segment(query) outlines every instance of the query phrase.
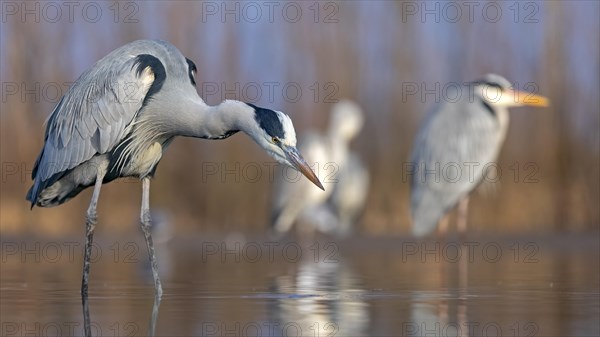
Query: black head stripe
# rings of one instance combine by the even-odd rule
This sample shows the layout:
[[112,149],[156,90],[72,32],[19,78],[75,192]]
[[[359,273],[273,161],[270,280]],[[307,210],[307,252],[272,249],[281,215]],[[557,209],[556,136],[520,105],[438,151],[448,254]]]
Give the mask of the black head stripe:
[[149,89],[143,101],[143,105],[146,105],[147,103],[152,97],[155,94],[161,89],[165,81],[166,77],[166,72],[164,67],[162,63],[159,59],[154,56],[147,54],[141,54],[136,56],[134,64],[132,69],[137,66],[136,71],[136,75],[139,77],[147,67],[150,67],[154,75],[154,80]]
[[481,103],[486,110],[493,115],[495,115],[495,111],[492,107],[492,106],[488,104],[485,100],[481,100]]
[[497,88],[503,90],[503,89],[502,85],[496,82],[487,81],[482,79],[477,81],[471,82],[471,85],[485,85],[491,87]]
[[193,61],[189,60],[191,59],[186,58],[186,61],[188,65],[188,74],[192,84],[195,86],[196,86],[196,84],[194,76],[194,72],[197,72],[197,68]]
[[277,137],[281,139],[285,138],[283,126],[276,112],[272,110],[267,109],[258,107],[252,104],[246,103],[255,109],[255,119],[258,123],[261,128],[265,130],[266,133],[273,137]]
[[485,85],[503,90],[503,88],[499,83],[493,82],[484,82]]

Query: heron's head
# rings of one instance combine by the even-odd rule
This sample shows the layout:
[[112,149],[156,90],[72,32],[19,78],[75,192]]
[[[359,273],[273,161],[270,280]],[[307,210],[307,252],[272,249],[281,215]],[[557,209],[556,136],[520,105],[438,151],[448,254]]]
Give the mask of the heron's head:
[[329,129],[332,136],[348,141],[356,137],[362,128],[364,123],[364,119],[362,110],[358,104],[348,100],[342,100],[334,105],[332,109],[332,115]]
[[502,76],[495,74],[487,74],[481,79],[473,83],[474,87],[475,95],[479,96],[483,101],[491,106],[504,107],[532,106],[547,107],[549,104],[548,98],[532,93],[520,91],[513,89],[511,83]]
[[299,171],[318,187],[324,190],[323,186],[314,172],[300,154],[296,147],[296,134],[291,118],[282,112],[258,107],[252,104],[247,104],[254,108],[254,119],[258,126],[255,132],[249,135],[274,158],[278,162],[293,168]]

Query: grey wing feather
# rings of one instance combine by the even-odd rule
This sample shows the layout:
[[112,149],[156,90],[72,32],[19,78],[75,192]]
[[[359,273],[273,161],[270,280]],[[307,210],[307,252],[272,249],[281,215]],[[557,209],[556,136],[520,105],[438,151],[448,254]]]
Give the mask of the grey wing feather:
[[135,55],[113,55],[109,54],[88,71],[81,75],[61,100],[47,121],[44,146],[36,161],[32,174],[34,184],[28,195],[28,199],[34,202],[41,191],[59,175],[90,159],[95,155],[109,152],[122,141],[129,131],[129,126],[142,106],[151,82],[143,78],[135,68],[136,62]]
[[476,187],[483,177],[483,169],[486,164],[494,160],[497,155],[501,141],[498,122],[491,111],[482,111],[478,102],[461,101],[454,103],[447,103],[441,108],[428,116],[419,132],[413,151],[411,161],[414,167],[411,183],[411,208],[413,220],[413,233],[420,236],[428,234],[436,228],[438,222],[444,215],[448,211],[456,205],[460,199]]

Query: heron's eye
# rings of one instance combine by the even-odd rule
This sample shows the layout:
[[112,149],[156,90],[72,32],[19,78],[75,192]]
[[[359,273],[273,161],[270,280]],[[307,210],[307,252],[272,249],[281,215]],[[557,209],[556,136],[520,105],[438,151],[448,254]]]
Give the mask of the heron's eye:
[[278,144],[280,141],[281,140],[277,137],[272,137],[272,142],[276,144]]
[[195,87],[196,85],[195,78],[197,70],[197,68],[195,64],[190,60],[186,58],[186,62],[188,63],[189,73],[189,77],[191,82]]

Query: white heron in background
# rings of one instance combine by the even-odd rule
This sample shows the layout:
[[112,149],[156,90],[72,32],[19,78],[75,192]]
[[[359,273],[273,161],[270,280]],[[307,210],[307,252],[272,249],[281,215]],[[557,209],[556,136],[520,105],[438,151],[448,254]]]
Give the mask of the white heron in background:
[[86,239],[81,293],[87,299],[90,256],[96,217],[96,207],[102,185],[120,177],[136,177],[142,180],[141,227],[144,233],[151,261],[156,294],[159,299],[162,292],[151,234],[149,202],[150,182],[165,149],[176,136],[192,137],[215,140],[227,138],[240,131],[246,134],[278,162],[297,169],[316,185],[323,188],[318,179],[296,149],[296,135],[291,119],[284,113],[233,100],[227,100],[216,106],[209,106],[200,98],[196,90],[196,66],[171,44],[164,41],[138,40],[123,46],[110,53],[81,75],[62,98],[48,119],[43,148],[36,161],[32,173],[33,185],[26,196],[33,206],[48,207],[60,205],[89,187],[95,186],[86,217]]
[[313,224],[315,229],[334,234],[347,234],[350,230],[350,223],[362,209],[368,188],[368,172],[356,154],[351,153],[349,147],[350,141],[355,138],[362,128],[364,121],[362,110],[356,103],[344,99],[333,106],[327,134],[322,135],[315,132],[308,133],[300,140],[298,148],[304,154],[308,164],[314,169],[319,179],[325,187],[325,193],[302,181],[291,181],[284,171],[276,185],[273,198],[272,223],[274,234],[279,236],[289,231],[295,222],[300,219],[307,220]]
[[459,212],[457,222],[458,232],[465,233],[467,223],[467,213],[469,194],[484,178],[486,165],[496,160],[506,135],[509,123],[508,108],[528,105],[544,107],[548,106],[548,100],[544,97],[533,94],[514,90],[509,82],[501,76],[494,74],[486,74],[484,78],[461,88],[457,101],[447,101],[438,109],[427,116],[418,133],[413,149],[411,161],[413,168],[411,183],[411,203],[413,234],[423,236],[432,232],[439,225],[440,233],[445,233],[448,221],[446,214],[458,205]]

